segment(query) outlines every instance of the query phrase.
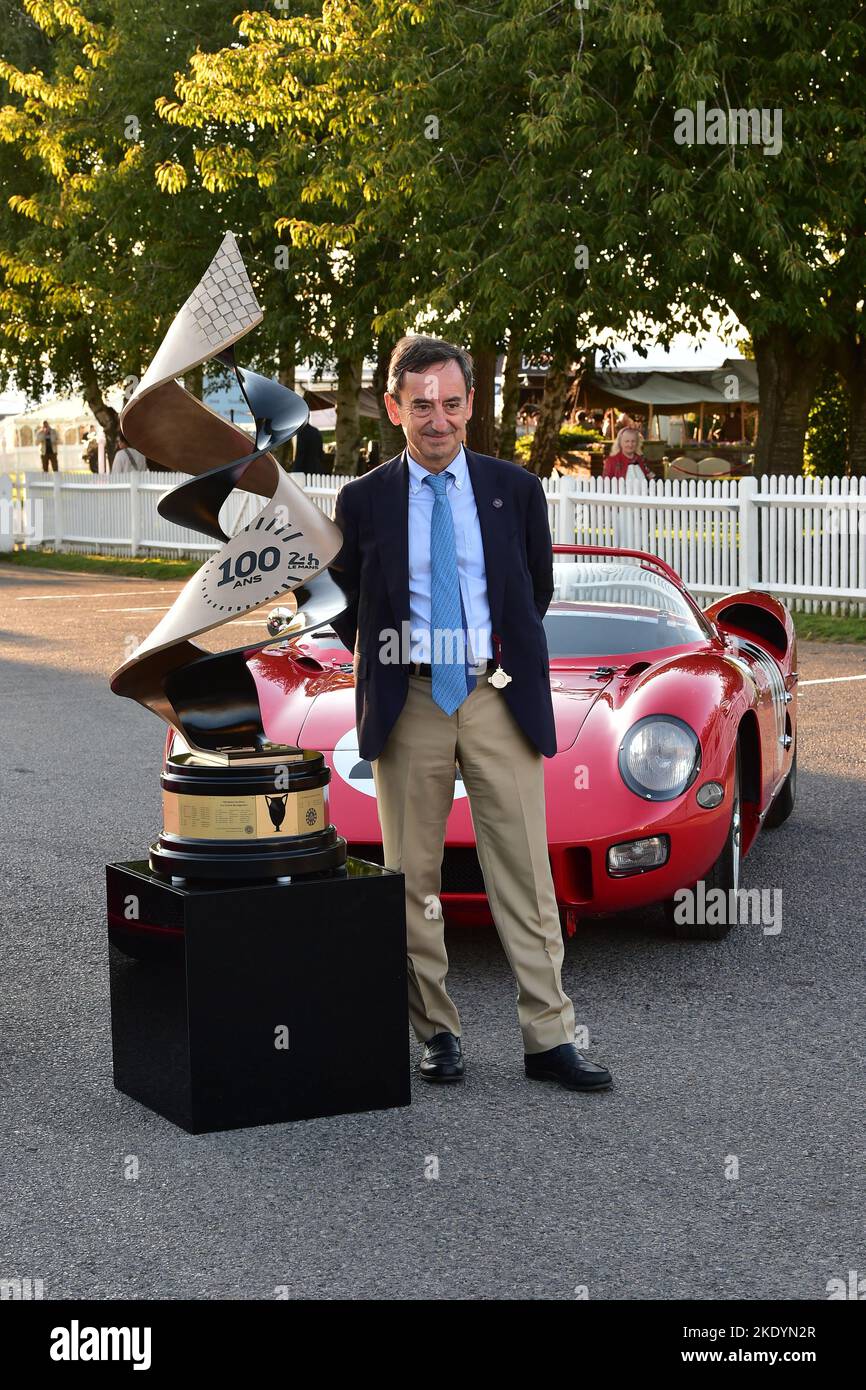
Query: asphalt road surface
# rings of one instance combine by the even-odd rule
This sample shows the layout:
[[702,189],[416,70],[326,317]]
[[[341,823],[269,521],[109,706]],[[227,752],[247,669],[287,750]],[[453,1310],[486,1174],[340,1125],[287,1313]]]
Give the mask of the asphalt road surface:
[[[827,1280],[866,1273],[863,1209],[864,844],[866,840],[866,647],[810,644],[801,646],[799,793],[793,819],[761,838],[746,862],[745,885],[783,889],[783,930],[776,936],[743,924],[721,943],[677,943],[666,936],[656,912],[581,928],[568,945],[564,982],[590,1035],[589,1055],[610,1065],[617,1085],[610,1093],[582,1097],[524,1079],[513,982],[493,929],[449,931],[450,988],[462,1014],[468,1074],[463,1087],[433,1088],[413,1079],[413,1104],[403,1109],[191,1137],[115,1090],[112,1086],[103,864],[142,856],[160,822],[158,777],[164,729],[151,714],[110,694],[106,678],[169,605],[179,584],[0,569],[0,841],[3,1046],[0,1109],[0,1277],[42,1278],[45,1298],[266,1299],[282,1288],[290,1297],[420,1299],[597,1299],[825,1299]],[[375,1032],[363,1018],[346,1018],[345,1048],[376,1048]]]

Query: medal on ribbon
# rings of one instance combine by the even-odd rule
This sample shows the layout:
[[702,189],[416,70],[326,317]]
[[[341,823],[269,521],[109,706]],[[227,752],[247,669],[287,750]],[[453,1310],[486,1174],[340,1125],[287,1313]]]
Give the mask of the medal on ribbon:
[[504,688],[513,678],[501,668],[501,642],[499,637],[496,633],[492,634],[494,649],[494,653],[497,664],[495,669],[492,675],[488,677],[488,682],[497,688]]

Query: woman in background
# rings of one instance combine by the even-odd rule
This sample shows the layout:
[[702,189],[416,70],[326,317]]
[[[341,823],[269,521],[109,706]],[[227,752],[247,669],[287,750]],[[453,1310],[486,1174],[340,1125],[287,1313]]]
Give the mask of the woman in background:
[[652,481],[653,475],[645,459],[640,453],[641,437],[637,428],[632,425],[627,425],[619,430],[610,453],[605,460],[603,468],[603,476],[607,478],[625,479],[628,488],[636,485],[642,487],[642,480]]
[[[632,423],[619,430],[611,452],[604,462],[603,477],[619,480],[619,486],[615,491],[648,493],[648,485],[653,476],[640,451],[641,439],[640,432]],[[626,549],[647,549],[646,539],[648,535],[648,513],[645,508],[637,506],[623,506],[617,510],[615,522],[616,543]]]

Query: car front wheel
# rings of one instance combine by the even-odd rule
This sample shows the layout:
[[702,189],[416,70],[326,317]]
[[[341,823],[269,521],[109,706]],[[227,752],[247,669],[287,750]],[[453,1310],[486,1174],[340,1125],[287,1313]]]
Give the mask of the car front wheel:
[[795,745],[794,753],[788,775],[776,796],[766,816],[765,821],[766,826],[770,828],[776,828],[780,826],[789,818],[793,811],[795,803],[797,778],[797,750]]
[[[681,894],[679,899],[675,896],[666,900],[663,906],[668,924],[675,938],[685,940],[720,940],[726,937],[732,926],[734,914],[729,909],[740,884],[742,830],[740,755],[738,748],[736,756],[730,824],[722,851],[704,880],[704,902],[714,888],[720,890],[724,896],[722,902],[718,921],[698,920],[697,906],[701,900],[692,886],[690,899]],[[713,894],[712,903],[718,902],[717,895]]]

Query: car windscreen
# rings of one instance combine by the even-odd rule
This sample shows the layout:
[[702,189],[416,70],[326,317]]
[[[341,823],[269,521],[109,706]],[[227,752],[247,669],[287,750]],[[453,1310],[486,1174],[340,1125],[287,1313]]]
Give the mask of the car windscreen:
[[544,623],[550,657],[621,655],[668,648],[705,640],[710,632],[680,592],[663,575],[635,565],[567,562],[554,564],[554,602],[560,606],[548,610]]

